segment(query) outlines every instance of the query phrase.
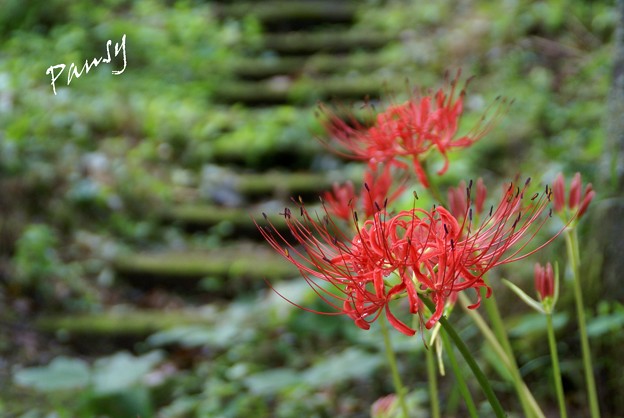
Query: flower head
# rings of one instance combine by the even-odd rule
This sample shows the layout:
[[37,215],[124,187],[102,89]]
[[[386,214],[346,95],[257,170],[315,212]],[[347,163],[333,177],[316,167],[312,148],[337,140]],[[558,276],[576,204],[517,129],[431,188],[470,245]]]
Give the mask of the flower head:
[[[285,210],[284,215],[294,242],[281,235],[272,224],[259,230],[278,253],[295,265],[320,298],[335,310],[329,314],[343,314],[349,316],[359,328],[367,329],[383,312],[392,326],[406,335],[412,335],[416,332],[396,316],[391,307],[396,299],[407,298],[408,312],[419,316],[426,327],[431,328],[437,323],[449,302],[461,291],[485,287],[491,293],[483,279],[485,273],[496,266],[522,259],[548,243],[529,251],[524,251],[548,217],[544,213],[548,205],[551,193],[549,187],[541,194],[536,193],[531,197],[527,195],[528,180],[522,188],[510,183],[495,210],[493,206],[479,226],[472,225],[471,194],[468,187],[466,207],[461,222],[445,208],[438,206],[429,211],[417,208],[390,215],[385,206],[360,225],[357,212],[352,213],[355,233],[351,235],[341,232],[328,215],[313,217],[301,203],[298,217]],[[427,296],[435,303],[436,309],[427,320],[423,320],[421,296]],[[471,308],[479,307],[480,294],[477,290],[477,301]]]
[[569,195],[566,206],[565,185],[565,181],[563,176],[560,172],[556,178],[553,185],[554,207],[556,213],[566,216],[566,211],[572,213],[576,212],[576,219],[579,219],[586,211],[589,205],[595,196],[595,192],[591,183],[587,184],[584,191],[582,191],[582,183],[581,174],[577,172],[574,176],[570,186]]
[[422,97],[416,95],[405,103],[393,105],[375,116],[372,126],[364,126],[354,118],[347,122],[323,108],[328,117],[326,128],[331,138],[330,147],[335,153],[351,158],[366,161],[374,167],[381,163],[386,163],[407,169],[408,165],[405,160],[410,161],[419,181],[427,188],[429,184],[423,162],[431,150],[437,150],[444,159],[444,166],[438,171],[438,175],[444,174],[449,167],[448,153],[451,149],[468,147],[487,133],[491,127],[494,119],[500,114],[501,106],[498,106],[494,117],[484,124],[477,124],[471,131],[461,136],[457,135],[460,118],[464,109],[464,89],[458,92],[457,85],[460,74],[458,71],[457,77],[449,83],[450,87],[448,92],[442,89],[433,94]]

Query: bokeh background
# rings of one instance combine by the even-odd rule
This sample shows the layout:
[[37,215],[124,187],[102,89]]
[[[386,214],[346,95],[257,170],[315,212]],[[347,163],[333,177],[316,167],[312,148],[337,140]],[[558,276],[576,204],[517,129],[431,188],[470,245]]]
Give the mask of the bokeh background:
[[[499,95],[515,101],[490,134],[468,150],[452,153],[450,174],[437,180],[442,189],[481,176],[492,189],[520,173],[544,184],[561,171],[569,178],[578,170],[599,194],[581,226],[583,284],[601,408],[605,417],[624,416],[622,255],[622,110],[613,94],[618,17],[613,1],[448,0],[324,1],[318,0],[246,1],[104,0],[99,2],[50,0],[4,0],[0,7],[0,416],[5,417],[367,417],[373,402],[393,391],[378,331],[361,331],[346,318],[318,316],[295,308],[270,291],[265,279],[295,302],[314,309],[325,309],[295,270],[270,251],[253,224],[265,212],[280,226],[279,214],[292,195],[312,202],[335,181],[357,180],[362,168],[329,154],[314,138],[324,135],[315,113],[319,101],[358,113],[366,101],[380,108],[405,98],[415,88],[438,88],[461,67],[464,80],[473,75],[466,98],[465,127],[473,125]],[[563,241],[555,241],[546,251],[495,275],[493,282],[525,380],[549,417],[557,414],[543,317],[533,313],[495,279],[506,276],[532,294],[532,263],[559,259],[565,277]],[[580,351],[570,290],[566,277],[555,318],[564,383],[571,417],[587,417]],[[429,413],[423,340],[392,334],[412,407],[424,417]],[[507,375],[468,319],[459,312],[451,318],[475,352],[512,418],[522,415]],[[70,65],[104,57],[109,39],[111,55],[124,34],[127,65],[123,73],[121,54],[66,83]],[[465,411],[452,375],[439,378],[444,417],[461,417]],[[53,92],[48,67],[62,63],[67,65]]]

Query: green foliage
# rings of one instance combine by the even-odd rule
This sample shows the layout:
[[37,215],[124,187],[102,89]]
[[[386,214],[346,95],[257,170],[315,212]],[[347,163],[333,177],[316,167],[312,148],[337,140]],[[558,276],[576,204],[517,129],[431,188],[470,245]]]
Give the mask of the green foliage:
[[105,417],[132,416],[151,416],[153,412],[153,402],[150,398],[150,392],[144,381],[146,375],[154,369],[162,360],[162,352],[153,352],[138,357],[124,352],[120,352],[112,356],[99,358],[92,367],[82,360],[63,357],[57,357],[47,366],[22,369],[16,372],[14,378],[16,384],[48,394],[51,403],[65,404],[63,410],[82,416],[101,416]]

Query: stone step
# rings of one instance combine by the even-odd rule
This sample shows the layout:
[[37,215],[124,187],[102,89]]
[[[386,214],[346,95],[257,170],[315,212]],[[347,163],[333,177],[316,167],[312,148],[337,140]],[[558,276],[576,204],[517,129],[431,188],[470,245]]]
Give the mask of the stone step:
[[133,253],[118,256],[113,261],[113,266],[117,274],[134,287],[144,289],[161,287],[182,292],[197,292],[199,283],[209,297],[214,297],[218,299],[226,299],[255,291],[266,287],[264,280],[278,280],[298,275],[297,270],[269,247],[267,243],[255,244],[244,242],[212,250],[175,250]]
[[370,77],[335,77],[317,80],[293,80],[286,78],[261,82],[232,82],[224,83],[213,93],[216,101],[229,104],[240,103],[250,106],[260,106],[274,104],[310,105],[320,100],[361,100],[367,97],[377,98],[392,90],[390,84],[381,80]]
[[217,8],[219,15],[223,18],[231,17],[242,18],[248,15],[254,16],[262,25],[264,30],[270,32],[288,30],[296,30],[330,24],[340,24],[347,25],[354,22],[357,10],[356,2],[348,1],[308,0],[306,1],[276,1],[254,2],[238,2],[231,4],[223,4]]
[[200,308],[192,308],[181,310],[140,310],[123,307],[119,309],[115,309],[99,313],[86,313],[66,315],[52,315],[48,314],[36,320],[35,325],[38,330],[48,333],[54,333],[65,338],[90,337],[107,339],[122,338],[144,338],[156,332],[179,326],[192,325],[198,325],[206,322],[207,318]]
[[238,173],[235,169],[215,166],[210,166],[193,185],[176,187],[175,202],[183,204],[201,202],[209,202],[222,207],[238,207],[268,200],[290,201],[292,197],[302,196],[306,201],[311,200],[318,203],[317,197],[326,190],[330,189],[334,182],[343,182],[350,178],[357,185],[361,170],[353,169],[329,169],[324,173],[315,172],[287,171],[246,172]]
[[263,45],[265,49],[273,51],[281,55],[308,55],[320,53],[343,53],[355,51],[367,51],[380,49],[396,39],[396,35],[374,31],[330,31],[326,30],[321,32],[295,32],[272,34],[268,34],[263,37]]
[[322,75],[339,73],[364,72],[371,71],[382,67],[385,63],[383,57],[373,53],[363,52],[358,54],[348,55],[335,55],[321,54],[308,57],[277,57],[273,56],[241,59],[232,64],[231,71],[240,78],[248,80],[258,80],[281,75]]
[[[197,203],[186,203],[163,210],[161,216],[164,221],[182,226],[191,231],[201,231],[217,225],[221,226],[220,233],[223,238],[227,238],[244,236],[248,239],[255,239],[262,240],[262,237],[257,228],[254,219],[262,224],[264,223],[262,212],[252,209],[219,207],[214,205]],[[267,211],[267,215],[275,227],[285,232],[286,226],[283,216],[278,215],[278,211]]]

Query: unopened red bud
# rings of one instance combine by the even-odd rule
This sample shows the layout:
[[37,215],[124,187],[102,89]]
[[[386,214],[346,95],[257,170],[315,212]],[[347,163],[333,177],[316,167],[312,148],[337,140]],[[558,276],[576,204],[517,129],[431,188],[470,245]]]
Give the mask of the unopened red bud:
[[563,175],[559,173],[556,178],[553,184],[552,192],[554,199],[554,206],[555,212],[561,212],[565,205],[565,183]]
[[578,215],[576,215],[580,218],[586,211],[589,205],[593,199],[595,195],[595,193],[592,188],[590,183],[586,189],[583,200],[582,201],[579,208]]
[[570,186],[569,203],[569,207],[571,210],[576,208],[579,205],[581,196],[581,189],[582,185],[581,174],[577,172],[574,176]]
[[540,264],[536,263],[534,269],[535,286],[541,300],[543,300],[548,297],[552,297],[554,294],[554,277],[552,265],[549,262],[544,269]]

